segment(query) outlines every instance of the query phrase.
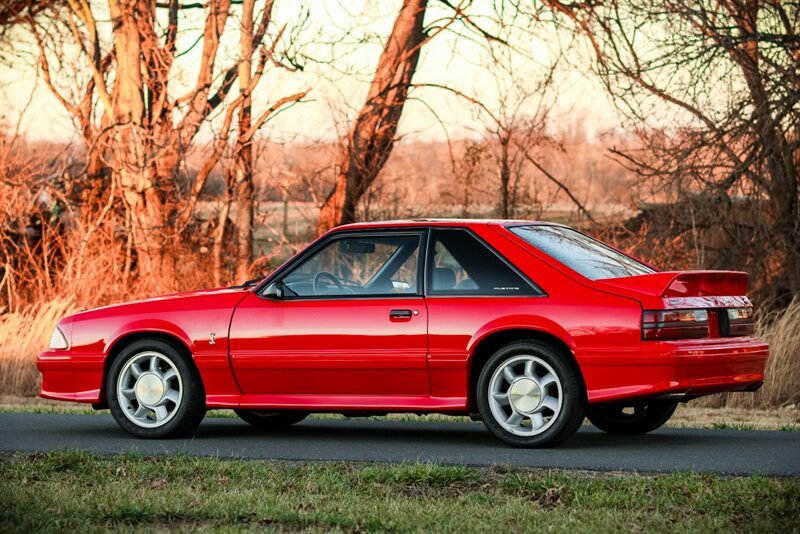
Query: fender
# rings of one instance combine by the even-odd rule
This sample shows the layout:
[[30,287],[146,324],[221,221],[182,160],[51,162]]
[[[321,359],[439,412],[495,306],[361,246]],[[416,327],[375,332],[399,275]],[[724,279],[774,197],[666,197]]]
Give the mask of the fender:
[[154,318],[149,318],[145,319],[140,319],[123,325],[116,329],[107,341],[102,352],[107,358],[112,349],[120,339],[131,334],[142,333],[156,333],[169,335],[179,339],[189,350],[194,358],[196,351],[196,347],[194,342],[182,328],[175,324],[165,320]]
[[482,326],[473,336],[468,343],[467,349],[470,361],[474,355],[475,349],[484,339],[491,335],[502,331],[513,330],[533,330],[548,334],[553,336],[564,342],[573,354],[575,354],[576,345],[572,336],[562,327],[553,321],[544,317],[535,315],[512,315],[495,319]]

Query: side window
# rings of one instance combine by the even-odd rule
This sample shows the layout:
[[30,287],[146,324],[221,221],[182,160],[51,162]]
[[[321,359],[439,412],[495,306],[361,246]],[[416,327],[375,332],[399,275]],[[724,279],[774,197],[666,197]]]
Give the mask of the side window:
[[498,256],[468,232],[463,230],[437,230],[432,230],[431,253],[429,260],[429,293],[435,295],[535,295],[537,291]]
[[418,294],[418,272],[420,235],[372,236],[367,235],[335,239],[300,264],[282,279],[287,296],[350,296],[408,294]]

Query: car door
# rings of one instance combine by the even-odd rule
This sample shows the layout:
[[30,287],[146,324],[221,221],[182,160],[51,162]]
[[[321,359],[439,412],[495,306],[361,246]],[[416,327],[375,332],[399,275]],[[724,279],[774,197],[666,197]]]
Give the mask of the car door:
[[522,317],[533,312],[540,302],[530,296],[540,296],[544,293],[485,242],[470,230],[459,228],[436,228],[431,230],[428,241],[426,290],[426,300],[429,316],[429,366],[431,374],[431,394],[435,397],[466,397],[469,393],[466,389],[469,383],[468,362],[470,355],[470,342],[487,326],[510,317]]
[[[253,292],[238,306],[232,319],[230,337],[231,362],[238,382],[245,395],[314,395],[371,396],[430,395],[427,362],[427,310],[422,294],[422,257],[424,230],[394,232],[352,232],[334,235],[300,258],[259,294]],[[354,404],[341,399],[342,404]]]

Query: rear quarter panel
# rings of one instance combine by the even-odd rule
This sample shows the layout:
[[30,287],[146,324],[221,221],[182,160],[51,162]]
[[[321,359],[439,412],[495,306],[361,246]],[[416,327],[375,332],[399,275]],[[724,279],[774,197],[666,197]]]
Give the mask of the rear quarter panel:
[[596,365],[609,355],[625,355],[636,358],[640,348],[640,325],[642,309],[637,300],[593,288],[574,280],[521,246],[485,224],[472,229],[542,289],[546,295],[535,297],[428,297],[429,331],[429,356],[432,395],[445,397],[470,396],[474,393],[465,390],[471,382],[469,362],[482,341],[492,334],[508,329],[528,329],[543,332],[557,337],[568,347],[581,369],[590,399],[593,391],[609,388],[609,380],[630,381],[632,370],[625,366],[609,371]]

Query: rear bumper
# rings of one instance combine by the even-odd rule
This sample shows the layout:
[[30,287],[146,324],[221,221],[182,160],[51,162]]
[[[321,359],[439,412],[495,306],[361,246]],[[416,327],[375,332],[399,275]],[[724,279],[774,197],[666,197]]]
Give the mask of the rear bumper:
[[644,342],[637,351],[592,351],[578,356],[587,386],[589,403],[613,402],[627,399],[666,396],[691,398],[714,393],[740,391],[752,391],[758,388],[763,381],[770,347],[759,339],[749,338],[713,339],[659,342]]

